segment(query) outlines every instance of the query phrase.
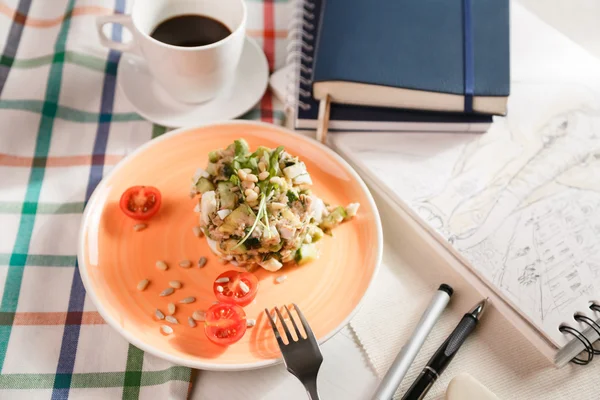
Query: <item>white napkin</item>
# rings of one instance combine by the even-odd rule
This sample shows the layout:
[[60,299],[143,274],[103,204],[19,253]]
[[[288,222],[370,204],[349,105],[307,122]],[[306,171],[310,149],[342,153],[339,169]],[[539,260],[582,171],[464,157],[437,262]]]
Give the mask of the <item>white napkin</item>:
[[[463,314],[479,300],[479,295],[471,290],[465,282],[449,273],[424,265],[419,265],[419,260],[423,259],[418,250],[400,238],[398,242],[387,242],[380,271],[360,310],[349,324],[376,374],[381,379],[402,347],[409,337],[439,284],[448,282],[455,290],[450,305],[428,338],[396,394],[395,399],[399,399],[423,368],[428,360],[458,323]],[[469,337],[447,369],[441,376],[430,391],[427,399],[441,399],[450,380],[459,373],[468,372],[502,399],[561,399],[566,398],[597,399],[599,395],[597,381],[600,371],[600,361],[594,360],[589,366],[578,366],[571,364],[558,370],[545,358],[509,323],[492,306],[487,310],[475,332]]]

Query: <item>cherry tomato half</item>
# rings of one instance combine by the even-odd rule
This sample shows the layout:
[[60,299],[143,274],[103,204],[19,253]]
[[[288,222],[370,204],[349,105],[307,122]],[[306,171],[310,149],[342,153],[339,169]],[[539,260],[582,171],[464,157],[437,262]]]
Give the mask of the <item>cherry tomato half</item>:
[[229,270],[219,275],[216,279],[213,285],[213,290],[218,301],[224,303],[236,304],[243,307],[251,303],[256,296],[258,289],[258,279],[252,274],[248,272],[240,272],[233,270]]
[[212,306],[207,310],[204,325],[205,334],[210,341],[216,344],[225,346],[239,341],[243,336],[247,328],[246,316],[244,310],[238,305],[219,303]]
[[127,216],[136,220],[147,220],[157,213],[161,205],[162,196],[159,190],[150,186],[134,186],[127,189],[122,195],[120,199],[120,208]]

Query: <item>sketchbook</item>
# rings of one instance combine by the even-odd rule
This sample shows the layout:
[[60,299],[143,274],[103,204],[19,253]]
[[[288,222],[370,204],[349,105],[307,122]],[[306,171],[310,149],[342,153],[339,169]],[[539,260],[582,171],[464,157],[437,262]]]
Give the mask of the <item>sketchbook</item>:
[[347,132],[329,136],[330,144],[354,165],[376,191],[383,191],[487,287],[513,310],[507,319],[522,318],[526,327],[538,335],[537,345],[560,367],[571,360],[584,365],[593,357],[592,345],[599,337],[600,323],[600,72],[599,61],[514,2],[511,18],[511,74],[513,78],[507,117],[497,118],[488,132],[480,137],[467,134],[440,133],[436,135]]

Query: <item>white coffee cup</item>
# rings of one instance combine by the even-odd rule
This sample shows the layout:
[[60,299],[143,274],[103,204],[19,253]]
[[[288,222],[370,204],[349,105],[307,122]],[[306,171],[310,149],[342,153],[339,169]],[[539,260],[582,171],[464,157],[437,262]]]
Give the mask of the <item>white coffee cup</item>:
[[[131,15],[112,15],[97,18],[97,27],[101,43],[111,49],[138,54],[144,59],[151,74],[174,99],[188,103],[197,103],[207,101],[215,97],[228,81],[232,79],[240,59],[245,39],[247,12],[244,0],[139,0],[134,3]],[[188,14],[203,15],[219,21],[229,28],[232,33],[225,38],[212,44],[196,47],[182,47],[170,45],[154,39],[150,35],[159,24],[175,16]],[[121,24],[132,33],[133,40],[126,43],[114,42],[103,33],[103,26],[109,23]]]

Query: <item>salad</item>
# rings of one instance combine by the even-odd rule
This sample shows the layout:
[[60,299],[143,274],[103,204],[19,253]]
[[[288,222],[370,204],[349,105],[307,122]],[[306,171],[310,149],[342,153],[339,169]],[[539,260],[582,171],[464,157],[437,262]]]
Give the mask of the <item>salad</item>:
[[205,169],[199,168],[193,178],[192,195],[199,196],[200,228],[206,237],[212,250],[223,259],[250,269],[258,265],[269,271],[278,271],[284,263],[293,262],[303,264],[318,257],[316,242],[343,222],[355,216],[359,207],[359,203],[352,203],[345,207],[328,204],[311,191],[312,179],[304,163],[297,157],[290,155],[282,146],[272,149],[262,146],[251,152],[245,139],[239,139],[224,149],[209,152],[209,162]]

